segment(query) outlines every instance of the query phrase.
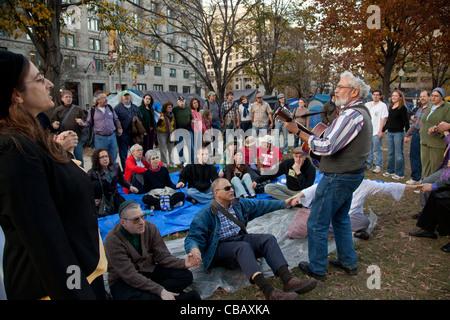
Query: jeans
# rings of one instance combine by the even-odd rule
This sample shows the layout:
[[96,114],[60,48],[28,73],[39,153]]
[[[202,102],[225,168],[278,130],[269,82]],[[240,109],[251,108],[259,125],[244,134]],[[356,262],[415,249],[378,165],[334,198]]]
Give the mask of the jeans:
[[[180,150],[178,154],[181,164],[188,163],[194,163],[194,135],[193,131],[185,130],[188,131],[190,136],[189,141],[185,140],[183,136],[181,135],[179,136],[178,141],[174,142],[176,143],[176,148]],[[190,155],[183,160],[184,154],[184,146],[187,146],[188,152],[189,150]]]
[[[116,161],[118,153],[118,149],[116,135],[114,132],[111,136],[102,136],[98,134],[95,134],[94,139],[94,143],[95,149],[103,148],[107,148],[110,153],[112,158],[111,160],[114,162]],[[124,170],[126,166],[123,166],[122,170]]]
[[77,146],[75,147],[73,152],[76,160],[82,161],[81,162],[81,166],[84,167],[83,152],[83,143],[81,139],[78,142]]
[[241,179],[237,177],[233,177],[231,180],[231,184],[232,184],[235,191],[236,197],[240,197],[241,195],[246,194],[255,195],[255,191],[252,187],[252,180],[250,174],[247,173],[243,175],[242,179]]
[[422,177],[422,171],[421,152],[420,139],[420,135],[419,131],[415,130],[412,135],[410,149],[410,154],[409,159],[410,157],[411,174],[411,178],[416,181],[419,181]]
[[358,187],[364,178],[364,172],[359,173],[324,174],[316,190],[315,199],[311,209],[309,218],[307,223],[308,235],[308,245],[309,267],[312,272],[321,275],[325,275],[327,266],[328,246],[328,234],[330,223],[333,227],[339,262],[344,266],[350,268],[356,268],[356,253],[354,249],[350,218],[348,214],[351,204],[353,193]]
[[188,188],[186,192],[186,196],[187,198],[191,198],[202,204],[210,202],[214,197],[212,192],[210,188],[204,191],[203,192],[198,190],[195,188]]
[[261,133],[261,136],[263,136],[267,135],[267,133],[269,126],[265,126],[261,127],[252,126],[252,130],[253,129],[255,130],[255,134],[257,138]]
[[[379,138],[378,135],[374,135],[373,137],[372,135],[372,147],[368,156],[367,161],[367,167],[371,169],[373,165],[383,168],[383,161],[382,142],[382,138]],[[373,160],[375,155],[375,161]]]
[[399,176],[404,177],[404,170],[405,166],[404,161],[403,147],[404,139],[404,132],[387,132],[388,162],[387,173],[394,173]]
[[[288,149],[288,131],[285,126],[284,123],[278,122],[280,121],[275,121],[275,129],[278,129],[278,135],[276,138],[277,142],[278,140],[279,147],[282,151],[283,153],[287,153]],[[283,136],[283,146],[281,146],[280,139],[281,133]]]
[[126,160],[128,156],[128,150],[134,143],[131,137],[128,133],[124,132],[123,131],[122,135],[117,137],[117,142],[119,150],[119,155],[122,168],[126,168],[125,167]]

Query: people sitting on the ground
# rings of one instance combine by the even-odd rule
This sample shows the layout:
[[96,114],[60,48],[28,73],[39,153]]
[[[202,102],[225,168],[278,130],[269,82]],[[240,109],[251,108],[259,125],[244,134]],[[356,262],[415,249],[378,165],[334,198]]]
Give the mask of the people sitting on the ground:
[[293,150],[293,158],[285,160],[279,164],[277,173],[270,175],[263,175],[254,180],[258,183],[268,180],[273,180],[284,174],[286,177],[286,185],[277,183],[270,183],[265,185],[264,191],[275,199],[284,200],[289,198],[295,195],[302,190],[313,185],[316,175],[316,170],[314,166],[308,158],[306,153],[302,149],[302,147],[298,147]]
[[117,300],[178,300],[201,299],[196,291],[185,292],[186,288],[193,282],[192,272],[186,269],[199,265],[190,253],[183,259],[175,257],[169,251],[157,227],[151,222],[146,220],[146,215],[142,211],[139,204],[128,199],[120,207],[119,214],[120,220],[105,237],[105,251],[108,262],[108,281],[112,297]]
[[[440,180],[432,184],[423,184],[422,191],[430,193],[429,197],[416,224],[420,229],[409,233],[411,236],[432,238],[433,239],[437,239],[436,230],[440,236],[446,236],[450,235],[450,178]],[[450,252],[450,242],[440,249],[446,252]],[[450,167],[450,160],[447,165]]]
[[[270,234],[248,234],[245,228],[248,222],[267,213],[290,206],[287,201],[273,200],[250,200],[241,198],[235,199],[234,191],[230,182],[223,178],[218,178],[211,185],[214,195],[214,200],[194,217],[190,226],[190,231],[185,240],[185,249],[187,253],[192,254],[199,264],[202,260],[205,271],[217,266],[233,269],[240,267],[249,281],[256,284],[263,292],[266,299],[279,300],[295,299],[298,293],[305,293],[315,288],[317,283],[316,279],[311,279],[303,281],[292,276],[288,268],[288,264],[274,236]],[[264,276],[257,260],[263,256],[275,275],[280,277],[283,283],[283,290],[276,289]]]
[[[364,213],[364,203],[370,196],[377,195],[391,195],[396,201],[400,201],[405,191],[421,189],[421,185],[407,185],[399,183],[384,183],[365,179],[354,192],[349,213],[351,224],[351,228],[354,233],[354,237],[366,240],[371,236],[368,230],[370,223],[369,219]],[[300,203],[305,207],[298,210],[291,223],[288,230],[288,238],[299,239],[307,238],[307,221],[309,216],[311,203],[314,201],[317,185],[315,184],[303,190],[295,196],[291,198],[293,203]],[[330,225],[328,236],[333,238],[333,227]]]
[[[431,184],[443,179],[450,177],[450,170],[447,166],[447,164],[450,159],[450,136],[448,133],[450,130],[450,123],[446,122],[442,122],[437,125],[430,128],[430,132],[442,132],[444,135],[444,141],[447,145],[447,148],[444,154],[444,157],[437,169],[434,173],[423,179],[422,184]],[[419,218],[428,199],[431,191],[426,191],[424,192],[420,192],[420,202],[421,208],[419,212],[411,216],[415,219]]]
[[225,172],[225,178],[232,184],[236,194],[236,197],[252,198],[256,198],[256,192],[253,186],[255,182],[253,182],[250,174],[251,170],[249,166],[244,163],[244,158],[242,152],[238,151],[234,156],[234,160],[232,164],[227,164]]
[[257,167],[257,152],[258,148],[256,144],[257,143],[257,139],[253,136],[247,136],[244,142],[244,146],[242,146],[240,150],[241,150],[244,156],[244,160],[245,164],[249,165],[251,169],[251,173],[252,180],[255,180],[259,175],[260,177],[260,172],[258,168]]
[[235,138],[234,140],[228,141],[227,142],[225,146],[225,151],[222,156],[221,160],[219,164],[219,169],[218,176],[220,177],[224,177],[225,173],[226,166],[229,164],[234,162],[234,155],[236,154],[237,150],[237,141]]
[[277,147],[273,145],[273,138],[269,135],[265,135],[261,140],[261,146],[257,150],[257,166],[261,173],[261,175],[270,175],[275,173],[278,171],[278,167],[282,160],[283,160],[283,156],[281,150]]
[[[441,236],[450,235],[450,148],[450,136],[449,132],[450,128],[450,124],[445,122],[441,122],[436,130],[439,130],[445,134],[445,139],[448,145],[443,160],[435,173],[425,179],[422,187],[421,200],[425,199],[425,203],[418,218],[417,226],[421,228],[421,229],[411,232],[410,235],[420,237],[424,237],[437,238],[435,231],[438,231]],[[450,252],[450,243],[449,243],[441,248],[444,252]],[[431,184],[427,179],[433,176],[439,176],[439,180],[435,179]]]
[[[150,166],[150,165],[143,156],[143,148],[140,144],[135,144],[130,148],[131,154],[126,160],[125,170],[124,177],[128,181],[138,189],[140,194],[145,193],[144,187],[144,181],[143,174]],[[129,190],[124,187],[124,193],[128,194]]]
[[171,180],[168,169],[160,163],[158,153],[154,150],[148,150],[145,156],[147,161],[151,166],[143,173],[144,181],[144,191],[148,193],[143,196],[142,200],[144,204],[157,210],[167,211],[184,205],[185,195],[184,193],[175,191],[176,186]]
[[92,168],[87,172],[93,184],[94,192],[94,196],[97,208],[103,195],[110,201],[114,202],[114,212],[117,213],[120,205],[126,200],[121,196],[117,188],[117,184],[120,184],[121,186],[130,190],[134,193],[138,193],[138,189],[131,185],[124,177],[119,164],[113,161],[107,148],[100,148],[95,150],[92,156]]
[[188,188],[186,192],[186,196],[187,200],[195,204],[198,203],[206,203],[213,199],[213,194],[211,190],[211,184],[218,176],[217,170],[215,166],[208,163],[209,159],[209,152],[207,147],[202,147],[197,150],[197,159],[196,163],[186,165],[182,170],[179,177],[179,181],[176,186],[176,188],[182,188],[187,185]]

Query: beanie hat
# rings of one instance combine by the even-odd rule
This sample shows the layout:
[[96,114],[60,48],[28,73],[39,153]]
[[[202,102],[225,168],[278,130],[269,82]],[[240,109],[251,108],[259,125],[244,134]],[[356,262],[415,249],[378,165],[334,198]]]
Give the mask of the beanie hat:
[[441,88],[438,87],[436,88],[432,91],[436,91],[439,92],[442,97],[445,98],[446,96],[444,90]]
[[119,216],[121,216],[121,212],[122,212],[124,208],[133,203],[138,203],[136,202],[131,200],[127,200],[123,202],[120,205],[118,210]]
[[22,55],[7,51],[0,51],[0,68],[1,72],[0,81],[0,95],[3,99],[0,99],[0,119],[5,118],[9,113],[9,109],[11,105],[11,99],[13,91],[16,86],[23,69],[25,62],[26,58]]

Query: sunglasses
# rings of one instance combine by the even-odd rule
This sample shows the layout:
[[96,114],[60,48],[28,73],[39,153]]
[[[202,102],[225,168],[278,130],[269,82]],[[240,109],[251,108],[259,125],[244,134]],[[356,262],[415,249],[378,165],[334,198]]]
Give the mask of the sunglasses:
[[121,218],[125,220],[130,220],[135,224],[139,223],[141,219],[145,221],[148,215],[149,214],[144,214],[141,216],[139,216],[132,219],[126,218]]
[[230,191],[233,187],[230,185],[227,186],[223,188],[217,190],[222,190],[222,189],[226,191]]

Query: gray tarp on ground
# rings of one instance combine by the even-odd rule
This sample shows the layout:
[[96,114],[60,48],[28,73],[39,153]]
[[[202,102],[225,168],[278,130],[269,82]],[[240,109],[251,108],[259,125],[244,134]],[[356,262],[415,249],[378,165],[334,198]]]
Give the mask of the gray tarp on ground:
[[[274,235],[277,239],[280,247],[289,265],[289,269],[296,267],[300,261],[308,261],[308,246],[307,239],[290,239],[287,235],[288,228],[297,211],[296,209],[283,209],[265,215],[254,220],[249,223],[247,229],[249,233],[269,233]],[[194,276],[194,281],[190,288],[196,290],[201,294],[202,298],[209,298],[220,287],[231,293],[251,285],[240,269],[231,270],[220,267],[212,268],[206,273],[201,265],[191,269]],[[166,244],[173,255],[181,258],[185,256],[184,243],[185,238],[167,241]],[[274,274],[264,259],[260,259],[261,267],[265,276],[270,277]],[[377,223],[377,217],[370,208],[369,221],[370,219],[369,234]],[[334,240],[329,240],[328,247],[328,252],[334,252],[336,248]],[[360,239],[354,238],[355,242]]]

